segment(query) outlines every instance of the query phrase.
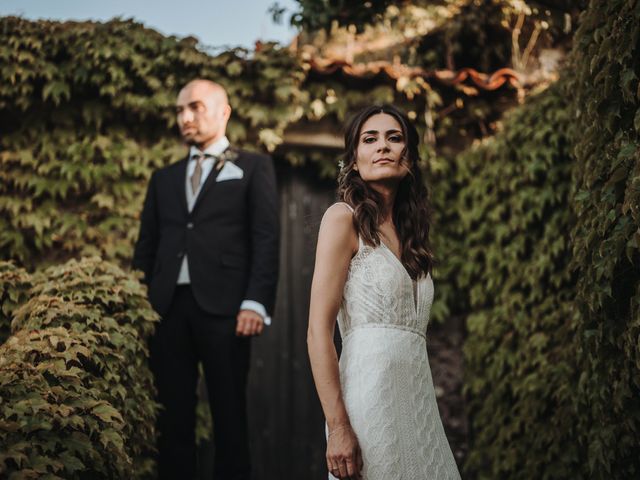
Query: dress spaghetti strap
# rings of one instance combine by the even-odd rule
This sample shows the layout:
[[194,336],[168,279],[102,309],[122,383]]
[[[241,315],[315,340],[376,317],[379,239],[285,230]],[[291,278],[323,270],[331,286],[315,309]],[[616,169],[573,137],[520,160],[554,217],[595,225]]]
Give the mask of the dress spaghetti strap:
[[354,213],[354,210],[352,206],[345,202],[336,202],[336,204],[340,204],[345,206],[352,212],[350,213]]

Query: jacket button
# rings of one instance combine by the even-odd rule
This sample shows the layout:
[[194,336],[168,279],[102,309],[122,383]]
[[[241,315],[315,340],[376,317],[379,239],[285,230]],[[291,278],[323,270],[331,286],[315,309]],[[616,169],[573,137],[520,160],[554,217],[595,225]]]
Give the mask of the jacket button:
[[188,222],[190,223],[187,223],[186,227],[189,229],[193,229],[194,228],[194,224],[192,222]]
[[183,251],[179,251],[181,252],[178,252],[177,257],[178,258],[180,259],[181,258],[184,256],[184,252]]

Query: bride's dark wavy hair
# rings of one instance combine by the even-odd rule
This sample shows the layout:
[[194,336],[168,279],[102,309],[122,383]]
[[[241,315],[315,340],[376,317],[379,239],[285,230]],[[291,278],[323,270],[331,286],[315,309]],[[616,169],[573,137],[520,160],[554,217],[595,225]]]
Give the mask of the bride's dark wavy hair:
[[379,223],[383,220],[379,217],[383,207],[383,197],[369,186],[354,169],[362,126],[373,115],[382,113],[392,116],[401,126],[405,142],[402,161],[406,162],[409,172],[400,182],[393,207],[393,222],[399,237],[402,262],[413,279],[417,278],[431,272],[435,260],[429,241],[431,214],[427,188],[423,181],[419,163],[418,143],[420,139],[415,128],[403,112],[391,105],[374,105],[362,109],[354,115],[347,126],[345,133],[345,153],[343,159],[343,164],[338,177],[338,199],[354,207],[354,225],[358,233],[368,245],[380,245]]

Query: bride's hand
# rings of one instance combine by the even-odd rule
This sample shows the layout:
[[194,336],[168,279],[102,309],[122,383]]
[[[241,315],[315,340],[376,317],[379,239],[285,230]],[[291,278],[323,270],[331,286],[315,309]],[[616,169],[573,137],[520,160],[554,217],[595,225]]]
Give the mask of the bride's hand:
[[329,432],[327,443],[327,452],[326,456],[328,469],[333,476],[340,479],[360,479],[363,466],[361,451],[358,442],[357,438],[350,425],[344,425],[335,428]]

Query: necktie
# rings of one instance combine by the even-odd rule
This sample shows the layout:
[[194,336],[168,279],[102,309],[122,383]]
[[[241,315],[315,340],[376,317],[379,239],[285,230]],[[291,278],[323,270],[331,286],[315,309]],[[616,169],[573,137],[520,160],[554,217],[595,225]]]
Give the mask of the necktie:
[[202,176],[202,165],[203,161],[207,158],[211,158],[216,159],[215,155],[207,154],[196,154],[191,158],[196,161],[196,165],[193,173],[190,179],[193,194],[195,195],[200,185],[201,180]]

